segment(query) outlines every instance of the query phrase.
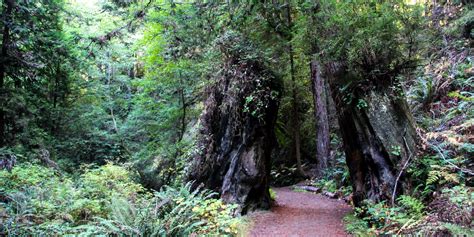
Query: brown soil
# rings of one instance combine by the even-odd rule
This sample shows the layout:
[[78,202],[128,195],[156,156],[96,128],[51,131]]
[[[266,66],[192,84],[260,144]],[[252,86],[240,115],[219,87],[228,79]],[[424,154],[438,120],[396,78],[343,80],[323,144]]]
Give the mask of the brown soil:
[[323,195],[306,192],[298,192],[294,191],[289,187],[272,188],[277,193],[276,204],[270,211],[258,211],[250,214],[249,216],[253,223],[252,227],[249,232],[249,236],[272,236],[343,236],[349,236],[344,229],[342,218],[351,211],[351,207],[340,200],[329,199]]

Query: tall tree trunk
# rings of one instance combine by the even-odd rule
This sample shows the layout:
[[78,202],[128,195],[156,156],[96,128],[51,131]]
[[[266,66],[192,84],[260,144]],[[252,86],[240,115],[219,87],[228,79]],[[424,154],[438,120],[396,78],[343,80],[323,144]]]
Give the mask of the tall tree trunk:
[[[346,86],[351,74],[334,64],[330,64],[326,70],[331,74],[330,83],[331,90],[337,109],[339,123],[345,150],[347,164],[350,172],[353,189],[353,201],[356,206],[360,205],[363,199],[369,199],[377,202],[383,200],[391,200],[394,193],[394,188],[398,186],[397,194],[409,188],[409,184],[404,182],[403,174],[397,186],[398,178],[403,166],[414,156],[416,145],[416,133],[411,113],[404,98],[391,89],[391,82],[384,85],[371,85],[368,90],[361,87],[353,88],[351,95],[351,103],[343,99],[348,97],[347,90],[340,90]],[[391,81],[388,77],[386,81]]]
[[291,14],[291,7],[289,2],[287,0],[286,4],[287,14],[287,20],[288,28],[290,32],[290,37],[288,41],[288,50],[290,61],[290,73],[292,85],[292,115],[291,120],[293,139],[293,150],[295,158],[297,165],[297,170],[301,176],[305,177],[306,175],[302,167],[301,152],[300,129],[299,113],[298,106],[299,106],[298,101],[297,84],[295,74],[294,54],[292,42],[292,30],[293,26]]
[[322,76],[320,63],[316,60],[312,60],[310,65],[311,73],[312,89],[314,101],[314,105],[316,124],[317,131],[316,138],[316,152],[318,164],[318,176],[321,176],[328,167],[328,159],[330,155],[330,137],[328,114],[328,104],[327,83],[324,76]]
[[268,208],[270,203],[268,178],[270,174],[271,162],[271,152],[276,140],[274,132],[274,128],[277,116],[278,102],[275,92],[280,93],[281,89],[279,83],[273,75],[259,59],[247,59],[244,54],[250,52],[244,52],[239,48],[233,48],[246,43],[240,36],[232,34],[226,34],[219,41],[221,51],[226,59],[221,67],[221,71],[214,77],[216,81],[208,90],[209,96],[205,103],[205,110],[201,116],[198,146],[199,151],[190,169],[188,180],[194,180],[196,185],[201,184],[220,193],[222,199],[226,202],[239,204],[242,214],[254,208]]
[[[180,97],[179,99],[181,103],[182,107],[181,108],[182,113],[181,114],[179,130],[177,143],[178,142],[182,141],[183,138],[186,130],[186,115],[187,107],[185,95],[185,85],[181,74],[179,70],[178,72],[179,84],[178,92]],[[172,24],[173,33],[175,40],[175,47],[179,44],[180,40],[177,35],[177,31],[176,26],[175,24]],[[175,10],[176,6],[176,4],[172,0],[171,11],[170,15],[175,16],[176,12]],[[172,54],[172,58],[175,62],[176,61],[178,60],[177,51],[173,50]],[[176,157],[180,156],[181,151],[182,150],[178,149],[176,151]]]
[[54,71],[54,76],[52,88],[50,93],[50,97],[53,101],[53,113],[49,126],[50,124],[50,132],[55,135],[58,130],[59,122],[57,121],[58,117],[59,119],[58,112],[56,109],[58,105],[59,90],[60,86],[61,76],[60,63],[58,60],[56,63],[55,71],[52,70],[51,77]]
[[[112,80],[114,76],[114,68],[111,61],[112,60],[109,52],[107,52],[106,55],[107,59],[110,61],[106,63],[106,78],[108,91],[107,92],[107,97],[110,101],[109,102],[113,102],[113,96],[111,90],[111,86]],[[116,119],[114,113],[113,107],[113,103],[111,103],[110,108],[109,106],[110,116],[112,120],[113,129],[116,134],[119,134],[119,132]]]
[[5,88],[6,66],[8,58],[8,49],[10,42],[10,24],[12,20],[12,14],[13,8],[15,3],[14,0],[4,0],[4,9],[2,15],[3,15],[2,19],[4,23],[2,42],[0,60],[0,147],[4,146],[7,142],[6,135],[6,124],[5,111],[3,110],[6,97],[5,92],[6,94]]
[[186,112],[187,108],[184,90],[185,90],[184,85],[184,83],[181,77],[181,74],[179,74],[180,87],[179,90],[180,98],[182,107],[181,108],[182,112],[181,117],[181,124],[178,142],[179,142],[183,139],[186,129]]

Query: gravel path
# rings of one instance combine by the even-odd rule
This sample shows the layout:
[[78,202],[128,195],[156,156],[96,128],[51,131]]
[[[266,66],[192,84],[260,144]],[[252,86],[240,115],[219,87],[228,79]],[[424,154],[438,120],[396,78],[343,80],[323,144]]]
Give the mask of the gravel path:
[[344,230],[342,219],[345,215],[351,211],[351,207],[342,201],[330,199],[319,194],[292,191],[290,187],[285,187],[281,188],[272,188],[277,193],[276,204],[270,211],[258,211],[250,214],[249,216],[253,222],[252,227],[249,232],[249,236],[255,237],[266,236],[274,237],[279,236],[312,236],[349,236]]

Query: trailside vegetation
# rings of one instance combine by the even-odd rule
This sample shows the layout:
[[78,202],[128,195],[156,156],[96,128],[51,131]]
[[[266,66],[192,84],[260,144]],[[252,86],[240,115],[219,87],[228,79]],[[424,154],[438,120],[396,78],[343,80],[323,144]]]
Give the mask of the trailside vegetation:
[[253,210],[271,208],[276,194],[270,187],[299,184],[303,189],[346,200],[355,210],[345,218],[347,232],[356,235],[473,235],[474,118],[473,97],[474,60],[472,53],[474,34],[474,5],[468,1],[351,0],[297,1],[290,0],[262,1],[88,0],[1,0],[0,9],[0,236],[116,235],[121,236],[245,236],[245,215]]

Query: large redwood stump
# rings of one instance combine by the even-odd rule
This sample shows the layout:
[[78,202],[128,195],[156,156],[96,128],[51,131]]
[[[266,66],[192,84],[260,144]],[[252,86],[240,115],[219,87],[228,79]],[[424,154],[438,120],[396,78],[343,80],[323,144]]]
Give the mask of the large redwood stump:
[[330,81],[331,93],[336,104],[339,123],[345,150],[346,160],[350,173],[353,190],[353,201],[356,206],[360,205],[363,199],[368,199],[376,202],[384,200],[391,201],[396,187],[395,195],[399,195],[404,190],[410,189],[405,179],[407,162],[415,157],[416,141],[416,133],[412,116],[401,89],[389,78],[378,82],[363,80],[333,65],[326,69],[331,76]]
[[219,72],[215,74],[213,84],[208,89],[208,97],[204,104],[205,110],[201,116],[198,146],[198,154],[193,162],[188,179],[196,181],[196,185],[201,184],[220,193],[222,199],[226,202],[240,204],[242,214],[254,208],[268,208],[270,203],[268,180],[270,169],[270,157],[272,148],[275,144],[274,127],[277,115],[280,84],[275,77],[267,68],[260,57],[254,56],[255,48],[239,36],[233,33],[227,33],[218,40],[217,44],[222,54],[223,61]]

